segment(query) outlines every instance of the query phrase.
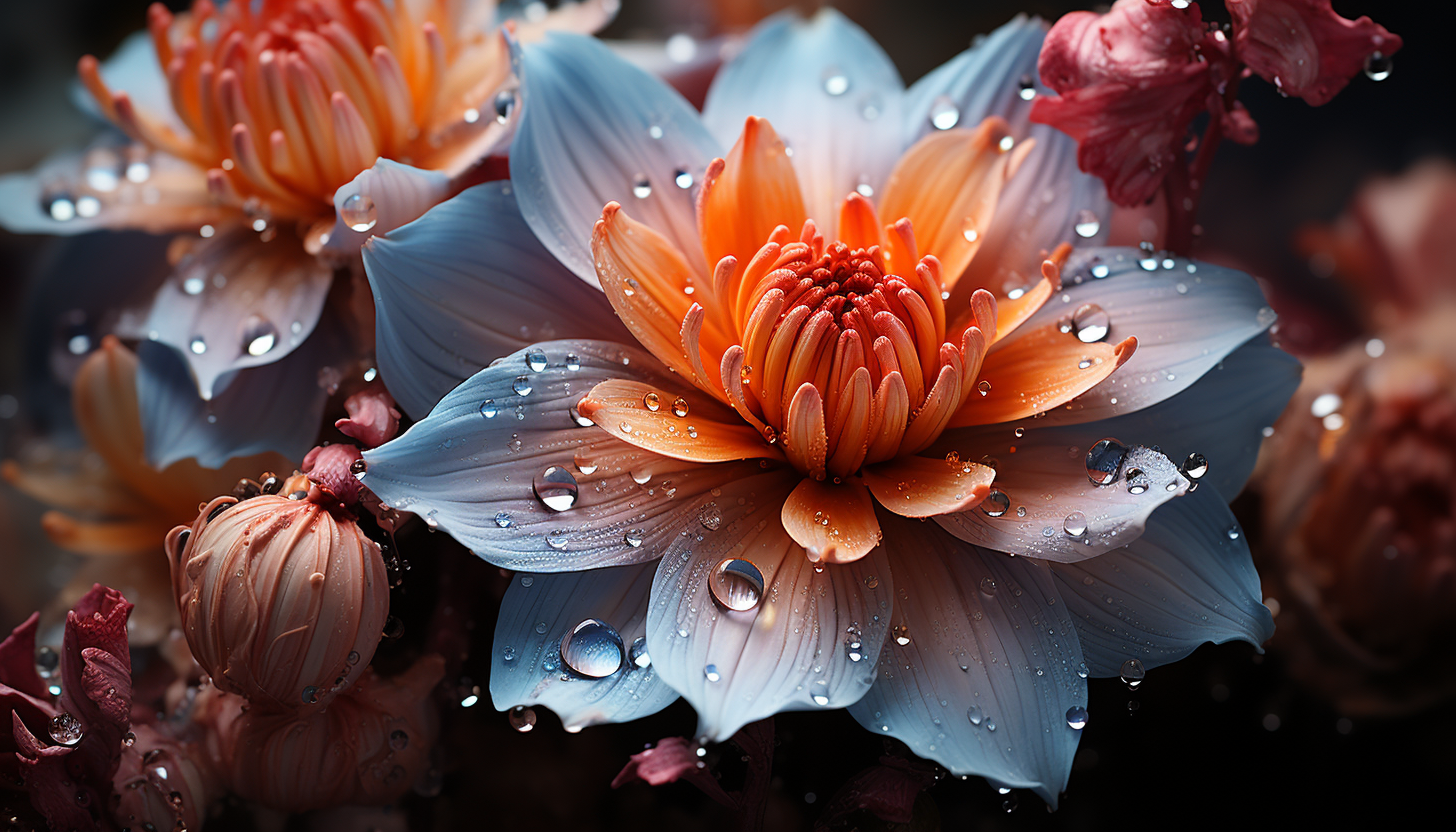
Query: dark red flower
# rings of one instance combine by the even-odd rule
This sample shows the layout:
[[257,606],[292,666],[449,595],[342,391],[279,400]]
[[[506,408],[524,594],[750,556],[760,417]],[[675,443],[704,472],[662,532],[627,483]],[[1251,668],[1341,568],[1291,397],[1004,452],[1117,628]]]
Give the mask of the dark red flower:
[[1106,15],[1077,11],[1061,17],[1048,33],[1037,64],[1043,81],[1060,95],[1041,98],[1033,105],[1031,120],[1054,126],[1078,140],[1078,167],[1103,179],[1114,202],[1129,206],[1143,203],[1157,192],[1169,167],[1179,161],[1191,120],[1209,106],[1209,97],[1221,92],[1217,86],[1231,75],[1228,44],[1221,33],[1206,31],[1197,4],[1178,9],[1168,0],[1119,0]]
[[1377,63],[1388,58],[1401,48],[1402,40],[1366,16],[1353,20],[1342,18],[1332,10],[1330,0],[1225,0],[1234,24],[1234,40],[1240,59],[1258,75],[1277,86],[1284,94],[1302,98],[1315,107],[1328,102],[1372,59]]

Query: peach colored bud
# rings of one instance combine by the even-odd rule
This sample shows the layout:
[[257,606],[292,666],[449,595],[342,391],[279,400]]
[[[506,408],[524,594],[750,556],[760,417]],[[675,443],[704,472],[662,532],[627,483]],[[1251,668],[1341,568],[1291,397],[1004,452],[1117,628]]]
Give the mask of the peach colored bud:
[[121,755],[120,764],[113,778],[115,800],[120,800],[112,809],[112,817],[121,829],[198,830],[205,819],[208,799],[219,791],[187,745],[160,733],[149,726],[134,726]]
[[444,675],[444,660],[433,654],[419,660],[403,675],[385,680],[370,670],[363,674],[356,685],[337,696],[325,711],[309,713],[291,713],[244,707],[242,700],[209,688],[200,697],[193,718],[205,726],[208,758],[219,777],[238,795],[279,811],[301,812],[352,804],[381,805],[400,798],[427,770],[431,749],[438,735],[438,718],[430,691]]
[[332,512],[311,499],[261,495],[239,503],[235,497],[219,497],[205,505],[191,527],[177,526],[166,538],[173,588],[186,638],[196,660],[220,689],[241,694],[259,705],[288,709],[318,710],[355,679],[374,655],[388,611],[388,582],[379,546],[366,537],[349,515]]

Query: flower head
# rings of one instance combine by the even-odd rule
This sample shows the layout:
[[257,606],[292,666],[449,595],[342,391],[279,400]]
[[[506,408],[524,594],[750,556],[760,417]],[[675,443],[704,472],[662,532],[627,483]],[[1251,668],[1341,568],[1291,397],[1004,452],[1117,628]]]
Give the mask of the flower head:
[[287,497],[266,493],[240,501],[235,496],[219,497],[205,505],[191,526],[173,528],[166,541],[176,602],[192,654],[218,687],[275,709],[316,711],[357,679],[377,648],[388,611],[387,577],[379,546],[365,536],[351,517],[313,501],[307,479],[299,476],[282,485]]

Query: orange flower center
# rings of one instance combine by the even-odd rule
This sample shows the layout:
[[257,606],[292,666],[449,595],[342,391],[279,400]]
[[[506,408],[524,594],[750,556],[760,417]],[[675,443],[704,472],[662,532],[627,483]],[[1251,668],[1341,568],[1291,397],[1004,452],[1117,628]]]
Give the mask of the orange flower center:
[[503,81],[506,64],[499,39],[488,38],[478,21],[469,20],[472,4],[432,0],[426,3],[333,0],[233,2],[218,10],[210,0],[198,0],[189,12],[175,17],[158,3],[149,10],[149,26],[159,61],[166,75],[172,106],[186,132],[137,109],[125,92],[111,92],[101,79],[96,58],[88,56],[79,63],[82,80],[110,119],[137,140],[198,164],[209,171],[209,186],[217,197],[263,215],[302,218],[327,213],[334,191],[382,157],[406,162],[460,139],[480,117],[470,103],[482,100]]

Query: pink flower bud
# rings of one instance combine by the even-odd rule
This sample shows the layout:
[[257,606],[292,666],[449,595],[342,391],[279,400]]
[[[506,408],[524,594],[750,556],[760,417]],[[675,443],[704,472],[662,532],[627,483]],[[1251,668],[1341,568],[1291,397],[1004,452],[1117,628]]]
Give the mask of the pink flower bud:
[[200,696],[193,717],[207,728],[207,753],[215,771],[237,795],[281,811],[302,812],[350,804],[381,805],[400,798],[428,768],[430,751],[438,735],[438,718],[430,692],[444,674],[444,660],[433,654],[418,660],[404,675],[386,680],[367,670],[356,685],[335,698],[326,710],[309,713],[291,713],[244,707],[240,699],[209,689]]
[[372,660],[388,611],[388,582],[379,546],[364,535],[351,517],[333,512],[310,499],[263,495],[239,503],[235,497],[218,497],[205,506],[191,527],[179,526],[168,535],[166,546],[171,565],[173,588],[186,637],[195,658],[219,688],[277,708],[314,710],[323,707]]
[[206,815],[207,801],[219,791],[203,767],[199,766],[186,745],[147,726],[134,726],[129,746],[124,747],[119,767],[113,778],[115,800],[120,800],[112,809],[113,818],[122,829],[199,830]]

